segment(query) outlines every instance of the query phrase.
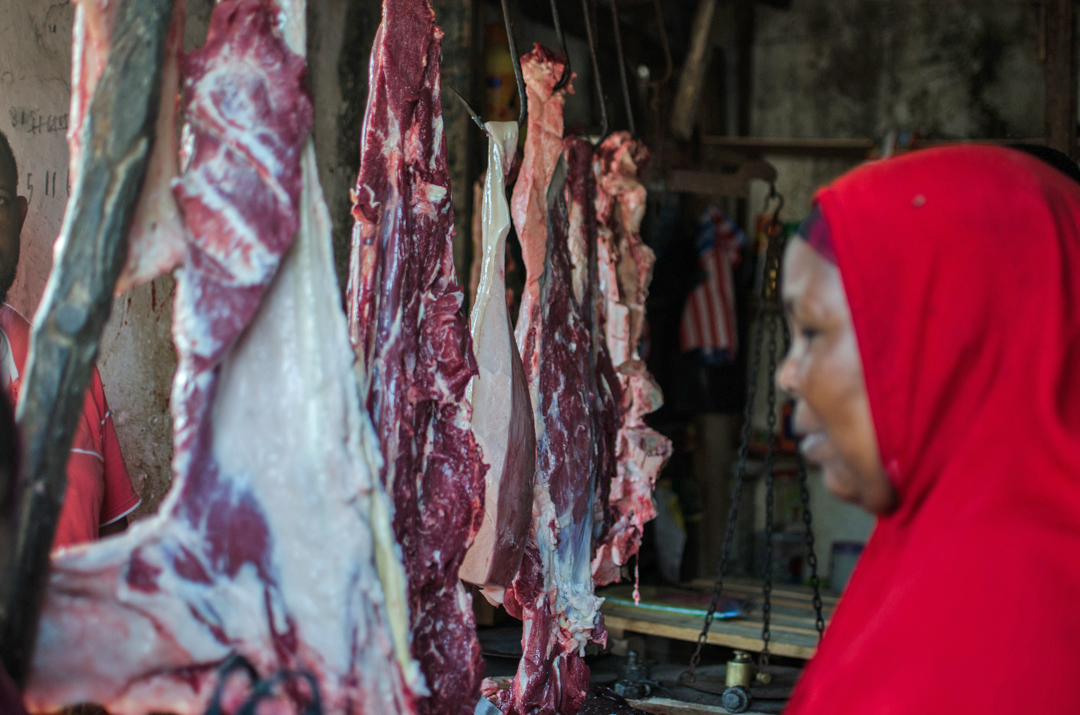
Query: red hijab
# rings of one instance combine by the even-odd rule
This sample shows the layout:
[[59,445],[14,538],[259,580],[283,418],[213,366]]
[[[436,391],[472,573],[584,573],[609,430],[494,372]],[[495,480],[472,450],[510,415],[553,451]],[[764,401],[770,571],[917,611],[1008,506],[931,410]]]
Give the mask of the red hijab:
[[897,511],[880,518],[817,654],[807,668],[786,712],[790,715],[1080,713],[1080,187],[1059,172],[1020,152],[996,147],[970,146],[923,151],[860,167],[819,192],[817,199],[825,216],[852,313],[883,463],[900,497]]

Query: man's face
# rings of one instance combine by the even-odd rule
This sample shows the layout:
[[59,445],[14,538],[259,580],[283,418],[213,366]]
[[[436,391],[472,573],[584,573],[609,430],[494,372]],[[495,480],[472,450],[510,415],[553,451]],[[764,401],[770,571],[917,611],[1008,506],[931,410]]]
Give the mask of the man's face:
[[27,214],[28,206],[26,198],[17,194],[15,168],[4,158],[0,156],[0,303],[6,301],[7,294],[15,279],[20,253],[20,233]]

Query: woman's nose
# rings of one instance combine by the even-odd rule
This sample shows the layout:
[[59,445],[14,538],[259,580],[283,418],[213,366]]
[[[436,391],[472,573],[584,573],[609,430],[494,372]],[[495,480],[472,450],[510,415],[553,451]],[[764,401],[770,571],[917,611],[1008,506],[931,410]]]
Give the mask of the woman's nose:
[[790,350],[784,357],[779,366],[775,378],[778,387],[793,396],[798,396],[797,371],[794,358]]

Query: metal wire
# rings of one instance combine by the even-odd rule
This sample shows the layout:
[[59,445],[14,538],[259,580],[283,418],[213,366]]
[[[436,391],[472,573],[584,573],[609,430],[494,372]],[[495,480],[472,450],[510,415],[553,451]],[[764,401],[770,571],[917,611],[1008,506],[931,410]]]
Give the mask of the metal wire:
[[621,82],[627,116],[628,127],[631,135],[635,137],[637,136],[626,70],[626,63],[623,50],[619,17],[617,6],[617,0],[610,0],[613,23],[613,27]]
[[600,69],[592,26],[591,11],[589,0],[582,0],[582,7],[584,15],[586,32],[590,53],[595,84],[602,122],[601,132],[595,146],[599,145],[607,136],[609,129],[609,123]]
[[470,116],[480,129],[486,132],[486,127],[481,117],[476,112],[466,99],[454,87],[447,85],[450,90],[464,105]]

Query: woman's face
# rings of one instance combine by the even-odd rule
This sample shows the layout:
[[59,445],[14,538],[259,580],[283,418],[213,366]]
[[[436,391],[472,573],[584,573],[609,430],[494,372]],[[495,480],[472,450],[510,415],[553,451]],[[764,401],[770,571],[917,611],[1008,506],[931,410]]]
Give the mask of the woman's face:
[[807,460],[822,466],[827,489],[838,498],[858,505],[874,514],[886,513],[896,506],[896,493],[883,468],[871,414],[858,345],[844,288],[837,267],[822,257],[801,238],[796,237],[789,243],[784,256],[782,295],[792,334],[791,348],[776,374],[778,385],[795,397],[794,428],[803,438],[799,446]]

